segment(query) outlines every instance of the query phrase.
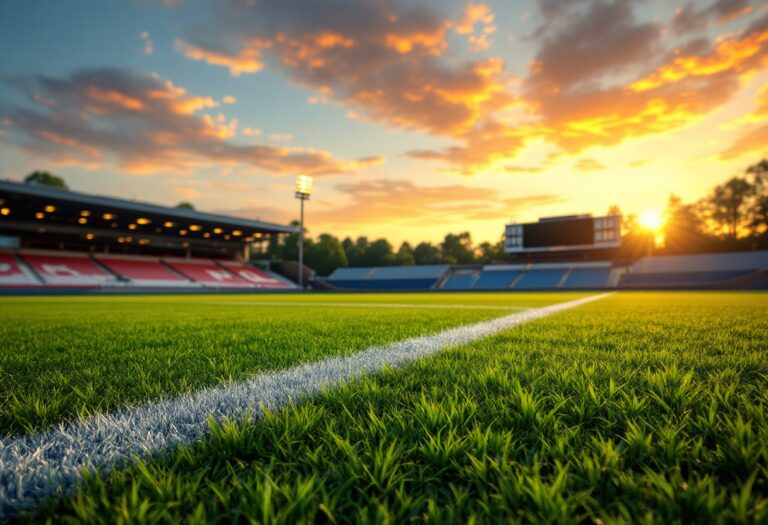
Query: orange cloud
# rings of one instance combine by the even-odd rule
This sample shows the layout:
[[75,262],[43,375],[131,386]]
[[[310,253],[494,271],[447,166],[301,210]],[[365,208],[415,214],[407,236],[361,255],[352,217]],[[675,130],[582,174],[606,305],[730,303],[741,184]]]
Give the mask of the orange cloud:
[[[495,16],[490,7],[486,4],[479,4],[469,3],[466,7],[463,15],[460,21],[456,24],[455,29],[458,34],[467,35],[470,45],[470,50],[477,52],[485,50],[491,46],[491,42],[488,37],[495,32],[496,28],[493,24]],[[475,28],[478,23],[480,27],[476,33]]]
[[263,63],[261,59],[263,47],[267,46],[267,43],[255,41],[251,42],[253,47],[244,48],[239,54],[233,54],[221,51],[199,47],[178,39],[175,43],[176,49],[184,56],[193,60],[201,60],[213,65],[222,66],[228,68],[232,76],[237,77],[244,73],[254,73],[263,69]]
[[[241,66],[243,57],[257,58],[261,64],[267,54],[295,81],[318,92],[311,102],[332,101],[349,106],[349,114],[405,128],[454,137],[484,121],[488,114],[502,110],[514,99],[506,92],[509,79],[499,59],[467,61],[442,58],[448,47],[449,22],[433,8],[423,7],[398,1],[381,3],[353,2],[329,16],[327,6],[308,0],[298,0],[290,4],[276,0],[264,0],[253,4],[231,3],[216,12],[221,30],[205,35],[206,43],[180,44],[180,48],[187,57],[227,67],[234,73],[246,72]],[[488,8],[479,4],[470,10],[470,16],[484,23],[492,21],[493,16]],[[224,53],[220,51],[231,40],[239,44],[235,51]]]
[[715,47],[714,52],[707,56],[693,56],[677,57],[669,64],[664,65],[652,74],[631,84],[628,89],[637,92],[646,91],[693,77],[711,76],[726,72],[736,72],[753,69],[755,64],[750,60],[757,57],[759,62],[764,62],[766,54],[766,42],[768,42],[768,30],[746,36],[742,39],[734,38],[720,40]]
[[768,85],[759,92],[756,107],[747,120],[758,124],[751,126],[736,139],[726,150],[721,153],[720,157],[725,160],[733,159],[748,154],[768,155]]
[[422,186],[407,180],[390,180],[376,179],[336,185],[335,189],[346,197],[346,203],[329,209],[312,211],[312,221],[324,228],[341,228],[363,224],[377,224],[422,225],[426,222],[488,220],[498,220],[503,217],[508,217],[510,212],[517,213],[535,206],[564,201],[562,196],[551,194],[541,194],[517,197],[511,199],[502,197],[495,189],[457,184],[437,186]]
[[183,89],[152,75],[143,75],[113,68],[82,70],[63,79],[42,76],[15,85],[29,94],[42,92],[45,100],[52,100],[53,104],[39,103],[35,109],[17,107],[11,115],[15,124],[14,129],[24,141],[21,146],[35,155],[71,164],[95,167],[116,161],[121,168],[136,173],[147,174],[165,171],[183,172],[213,165],[248,165],[264,171],[279,174],[302,172],[318,176],[352,172],[384,161],[379,157],[364,157],[360,159],[338,159],[329,152],[307,148],[281,148],[264,144],[241,145],[230,141],[237,131],[238,121],[219,113],[215,118],[208,114],[198,114],[200,110],[218,105],[212,98],[190,95]]
[[578,160],[575,167],[581,171],[601,171],[607,169],[604,165],[594,159],[588,158],[583,158]]

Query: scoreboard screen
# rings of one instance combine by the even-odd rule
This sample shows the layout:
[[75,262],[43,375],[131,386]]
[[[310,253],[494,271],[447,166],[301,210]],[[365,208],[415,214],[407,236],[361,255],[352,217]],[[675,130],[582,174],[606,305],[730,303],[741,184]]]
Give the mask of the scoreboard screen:
[[523,248],[536,248],[552,246],[575,246],[592,244],[594,239],[594,221],[591,217],[587,219],[579,219],[568,221],[567,225],[563,225],[561,221],[544,222],[532,223],[523,225]]
[[602,217],[593,217],[589,215],[572,216],[541,219],[537,222],[521,224],[510,224],[506,226],[505,241],[505,253],[526,253],[618,248],[621,243],[621,218],[618,214]]

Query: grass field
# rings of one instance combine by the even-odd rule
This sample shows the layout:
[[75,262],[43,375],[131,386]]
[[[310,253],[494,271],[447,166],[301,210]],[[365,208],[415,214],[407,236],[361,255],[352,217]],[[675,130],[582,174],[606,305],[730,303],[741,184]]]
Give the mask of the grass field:
[[40,430],[55,423],[163,396],[185,392],[219,383],[243,379],[255,374],[329,356],[349,354],[375,344],[381,344],[503,315],[521,308],[538,307],[584,294],[531,294],[511,296],[489,294],[438,297],[424,294],[359,294],[316,297],[283,295],[261,296],[202,296],[6,298],[0,301],[0,436]]
[[[102,523],[125,522],[389,523],[539,522],[764,522],[768,521],[768,297],[762,293],[664,293],[620,293],[396,369],[387,369],[258,420],[213,424],[209,439],[126,469],[89,476],[78,494],[43,506],[24,519]],[[96,411],[108,411],[165,395],[174,395],[329,356],[350,354],[365,348],[580,297],[585,294],[424,294],[3,299],[0,303],[0,433],[23,434]]]

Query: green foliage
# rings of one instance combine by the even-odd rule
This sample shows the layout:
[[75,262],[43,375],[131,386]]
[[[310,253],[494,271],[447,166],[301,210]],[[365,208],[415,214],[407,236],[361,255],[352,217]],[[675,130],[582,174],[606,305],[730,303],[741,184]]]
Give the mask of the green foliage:
[[195,206],[191,203],[187,201],[182,201],[177,204],[175,207],[179,209],[196,210]]
[[410,244],[407,242],[403,242],[397,252],[395,256],[396,260],[396,264],[400,266],[411,266],[415,264],[414,251]]
[[308,266],[312,268],[321,276],[326,276],[333,272],[336,268],[349,266],[346,254],[341,244],[336,237],[329,234],[321,234],[316,242],[309,244],[305,256],[305,261]]
[[438,264],[442,261],[442,256],[439,248],[428,242],[421,242],[414,248],[414,260],[417,265]]
[[24,178],[24,183],[42,185],[65,189],[69,189],[63,178],[52,174],[46,171],[34,171]]
[[447,351],[404,368],[366,377],[263,419],[213,426],[209,440],[123,471],[91,477],[77,496],[43,509],[29,521],[125,522],[382,523],[635,523],[765,523],[768,519],[768,363],[765,358],[768,335],[768,301],[763,293],[625,293],[513,329],[489,339]]
[[476,259],[472,242],[471,236],[469,232],[463,232],[459,234],[447,234],[441,246],[442,256],[443,262],[454,264],[471,264],[476,262]]

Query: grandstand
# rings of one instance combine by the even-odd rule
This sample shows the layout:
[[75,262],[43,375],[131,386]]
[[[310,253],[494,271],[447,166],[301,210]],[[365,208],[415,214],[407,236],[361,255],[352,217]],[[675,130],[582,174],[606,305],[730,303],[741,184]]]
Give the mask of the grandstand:
[[421,266],[385,267],[363,268],[340,268],[334,271],[328,278],[326,282],[332,287],[338,289],[363,290],[427,290],[436,288],[450,269],[451,265],[425,265]]
[[452,267],[448,265],[371,268],[347,268],[339,269],[323,283],[332,288],[342,290],[434,290],[457,291],[486,290],[558,290],[639,289],[676,288],[685,289],[708,288],[768,288],[768,251],[645,257],[630,265],[617,264],[611,261],[567,262],[546,262],[465,266]]
[[296,228],[257,221],[80,193],[56,188],[5,181],[0,182],[0,289],[157,289],[237,289],[248,290],[271,289],[296,289],[295,284],[267,270],[251,265],[248,260],[249,245],[268,241],[272,237],[294,232]]

